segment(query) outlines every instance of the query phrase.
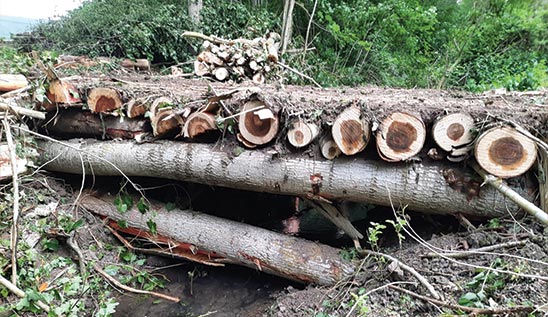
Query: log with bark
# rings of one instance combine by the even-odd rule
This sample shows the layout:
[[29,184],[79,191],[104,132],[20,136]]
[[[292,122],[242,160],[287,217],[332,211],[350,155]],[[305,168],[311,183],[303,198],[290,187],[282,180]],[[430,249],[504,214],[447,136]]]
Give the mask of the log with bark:
[[475,157],[482,168],[491,174],[501,178],[507,178],[521,175],[531,168],[531,166],[535,163],[537,155],[537,148],[535,144],[532,140],[510,127],[503,126],[493,128],[480,135],[476,143],[475,150]]
[[341,154],[341,151],[337,145],[334,141],[330,134],[326,133],[320,140],[319,142],[320,148],[321,153],[323,157],[329,160],[333,160]]
[[334,121],[332,129],[332,137],[343,154],[348,155],[353,155],[364,150],[369,141],[370,133],[369,123],[363,117],[359,107],[353,105],[342,112]]
[[88,195],[84,195],[79,201],[80,205],[88,210],[114,220],[125,220],[128,226],[145,231],[150,230],[148,225],[151,221],[156,224],[157,234],[184,243],[191,244],[195,253],[202,252],[212,252],[216,255],[210,261],[234,263],[300,282],[332,285],[345,278],[351,276],[355,269],[355,265],[340,258],[339,249],[237,222],[216,217],[193,211],[173,210],[168,211],[162,204],[152,203],[149,212],[142,214],[135,206],[122,215],[117,209],[114,203],[115,197],[106,195],[99,198]]
[[122,98],[120,94],[116,89],[110,88],[97,87],[89,90],[87,97],[87,103],[90,110],[95,113],[109,113],[121,108],[123,103]]
[[278,130],[278,119],[276,113],[274,113],[264,101],[258,100],[251,100],[243,104],[239,118],[239,130],[243,139],[253,145],[262,145],[271,141],[276,137]]
[[474,123],[474,119],[469,115],[465,113],[454,113],[440,117],[436,120],[432,128],[432,136],[437,145],[443,150],[448,153],[448,158],[453,161],[460,161],[466,158],[467,154],[471,150],[471,145],[474,139],[474,132],[476,129]]
[[137,138],[141,135],[152,131],[150,124],[147,120],[142,119],[122,118],[111,116],[103,116],[86,111],[75,109],[61,109],[57,112],[50,112],[44,121],[43,128],[50,134],[54,134],[65,138],[74,137],[93,137],[101,139],[115,139],[119,138],[126,139],[133,139]]
[[[280,157],[276,152],[260,150],[246,151],[235,157],[230,149],[225,152],[207,144],[185,143],[168,141],[140,144],[124,141],[89,141],[69,141],[70,147],[46,141],[39,143],[42,162],[58,157],[44,167],[48,170],[71,173],[82,173],[81,159],[86,160],[85,172],[97,175],[119,175],[120,170],[129,176],[145,176],[179,180],[245,190],[300,196],[315,194],[329,200],[346,200],[386,206],[406,206],[410,210],[439,214],[463,214],[475,217],[500,217],[518,211],[518,207],[492,188],[479,187],[480,182],[471,177],[469,171],[456,165],[442,162],[388,163],[376,160],[341,158],[331,161],[317,160],[304,157]],[[532,202],[535,188],[526,182],[519,181],[511,187]],[[319,183],[312,184],[311,176],[320,179]],[[451,177],[455,175],[465,175],[462,177]]]
[[19,89],[27,86],[28,82],[25,76],[24,75],[10,74],[0,74],[0,93],[3,92],[7,92]]
[[418,116],[402,112],[393,112],[381,122],[376,138],[377,149],[380,157],[389,162],[396,162],[406,160],[416,155],[421,151],[425,141],[426,135],[426,130],[424,122]]
[[46,91],[46,98],[41,105],[45,110],[50,111],[54,111],[61,107],[68,108],[76,105],[80,106],[82,101],[81,97],[81,93],[79,89],[72,83],[65,80],[55,79],[51,81],[50,80],[48,88]]
[[308,145],[315,140],[319,133],[320,129],[316,124],[311,123],[307,123],[303,121],[299,120],[299,121],[293,123],[293,126],[289,130],[287,134],[287,138],[290,144],[296,148],[304,147]]

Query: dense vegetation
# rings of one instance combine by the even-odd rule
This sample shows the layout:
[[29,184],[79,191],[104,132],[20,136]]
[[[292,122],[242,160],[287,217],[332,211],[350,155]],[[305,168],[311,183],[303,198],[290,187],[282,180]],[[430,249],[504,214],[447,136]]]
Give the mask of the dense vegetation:
[[[308,47],[315,47],[314,52],[286,54],[285,61],[307,73],[325,86],[371,84],[407,87],[459,88],[475,91],[504,87],[510,90],[529,90],[548,85],[548,2],[541,0],[426,0],[331,0],[318,1],[310,30]],[[129,5],[123,0],[97,0],[86,2],[63,19],[38,25],[34,31],[45,38],[37,46],[77,54],[141,57],[151,58],[156,63],[179,63],[192,60],[200,43],[180,36],[184,30],[195,30],[228,38],[260,36],[269,30],[281,32],[282,3],[277,1],[261,6],[253,6],[247,1],[224,1],[204,0],[201,25],[193,25],[188,17],[186,1],[164,0],[136,0]],[[295,5],[292,48],[303,48],[314,4],[314,0],[308,0]]]

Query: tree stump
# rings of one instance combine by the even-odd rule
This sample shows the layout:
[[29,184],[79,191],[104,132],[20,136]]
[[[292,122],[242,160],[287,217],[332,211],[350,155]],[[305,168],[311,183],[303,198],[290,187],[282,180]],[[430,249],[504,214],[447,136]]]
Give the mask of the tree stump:
[[426,135],[426,129],[422,120],[418,117],[407,113],[399,112],[394,112],[382,121],[376,136],[377,146],[378,153],[383,160],[391,162],[396,162],[405,160],[410,158],[417,154],[422,148],[424,144]]
[[364,150],[370,139],[370,131],[368,122],[364,121],[359,108],[355,106],[351,106],[344,110],[335,120],[332,129],[332,136],[334,141],[344,155],[353,155]]
[[526,172],[535,162],[537,155],[537,150],[536,145],[532,140],[510,127],[503,126],[493,128],[480,135],[476,143],[475,150],[475,157],[479,164],[484,170],[493,175],[502,178],[506,178],[518,176]]
[[242,111],[239,118],[239,129],[241,136],[250,143],[257,145],[262,145],[271,141],[276,135],[278,131],[278,119],[272,110],[271,111],[264,102],[259,100],[253,100],[245,103],[242,108]]
[[87,103],[90,110],[95,113],[108,113],[121,108],[123,103],[120,94],[115,89],[109,88],[104,88],[93,88],[89,90]]
[[298,121],[294,123],[292,128],[288,131],[287,136],[289,143],[293,146],[297,148],[301,148],[306,146],[312,142],[319,134],[319,127],[312,123],[306,123],[302,121]]

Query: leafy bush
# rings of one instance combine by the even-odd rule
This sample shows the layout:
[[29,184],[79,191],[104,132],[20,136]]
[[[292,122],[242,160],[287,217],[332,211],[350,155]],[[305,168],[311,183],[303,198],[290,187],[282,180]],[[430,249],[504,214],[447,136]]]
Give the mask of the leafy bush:
[[[386,86],[414,87],[459,88],[475,91],[504,87],[510,90],[525,90],[548,86],[548,3],[543,0],[425,0],[331,0],[319,1],[308,41],[316,50],[306,54],[284,55],[285,62],[312,76],[324,86],[376,84]],[[135,58],[146,57],[157,63],[174,63],[193,60],[201,41],[181,37],[183,31],[192,30],[227,38],[252,38],[273,31],[281,31],[281,5],[277,2],[253,8],[248,1],[224,1],[204,0],[201,25],[192,25],[188,17],[186,1],[164,0],[135,0],[130,3],[120,0],[95,0],[86,2],[63,19],[40,24],[35,28],[32,48],[53,49],[73,54],[100,55]],[[294,11],[293,47],[303,48],[314,0],[307,0],[296,5]],[[289,72],[287,76],[290,83],[303,83],[303,79]]]

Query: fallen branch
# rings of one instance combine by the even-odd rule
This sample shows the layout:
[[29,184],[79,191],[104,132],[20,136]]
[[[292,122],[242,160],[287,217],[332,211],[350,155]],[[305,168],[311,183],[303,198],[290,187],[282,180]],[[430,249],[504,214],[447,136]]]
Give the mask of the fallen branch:
[[548,214],[510,188],[504,181],[494,176],[489,174],[482,169],[476,162],[471,162],[470,164],[475,171],[484,179],[484,182],[490,185],[519,206],[528,213],[536,218],[544,225],[548,225]]
[[11,262],[12,260],[12,282],[16,287],[17,283],[17,254],[18,232],[19,204],[19,197],[18,174],[17,166],[16,149],[14,144],[10,126],[7,118],[4,118],[3,123],[4,128],[6,136],[10,158],[11,169],[12,173],[13,193],[13,214],[11,235],[10,242],[10,246],[12,253]]
[[392,256],[386,254],[373,251],[369,250],[362,250],[361,252],[366,255],[370,255],[378,257],[382,257],[391,261],[397,264],[397,266],[413,275],[421,284],[425,286],[435,299],[441,299],[441,297],[431,284],[430,284],[426,278],[419,273],[412,267],[404,264],[396,258]]
[[505,248],[520,247],[526,245],[528,241],[524,240],[525,241],[512,241],[508,242],[469,250],[458,252],[436,253],[432,252],[427,254],[426,257],[436,257],[441,256],[453,258],[464,258],[475,255],[493,251],[499,249]]
[[133,293],[149,295],[160,298],[170,301],[178,303],[180,300],[179,298],[155,292],[144,290],[137,289],[123,284],[107,273],[96,263],[92,266],[97,272],[110,282],[119,288]]
[[[26,296],[25,292],[12,283],[1,275],[0,276],[0,283],[4,286],[10,291],[16,295],[21,298],[25,298]],[[50,310],[49,306],[44,303],[41,301],[37,301],[35,304],[46,312],[49,312]]]
[[277,64],[290,71],[304,78],[309,80],[315,85],[320,88],[323,88],[320,84],[316,82],[313,78],[291,67],[280,62],[277,62]]
[[448,303],[443,301],[432,298],[418,294],[412,291],[393,285],[389,285],[388,287],[400,292],[404,293],[429,303],[449,308],[455,310],[460,310],[471,314],[486,315],[505,315],[513,313],[522,312],[532,312],[534,309],[534,307],[528,306],[519,306],[499,308],[477,308]]
[[6,103],[0,102],[0,110],[7,111],[8,111],[14,114],[27,116],[33,118],[40,120],[45,120],[46,116],[45,112],[38,111],[29,109],[14,105],[10,105]]

